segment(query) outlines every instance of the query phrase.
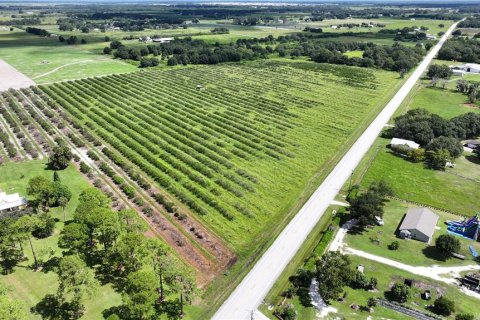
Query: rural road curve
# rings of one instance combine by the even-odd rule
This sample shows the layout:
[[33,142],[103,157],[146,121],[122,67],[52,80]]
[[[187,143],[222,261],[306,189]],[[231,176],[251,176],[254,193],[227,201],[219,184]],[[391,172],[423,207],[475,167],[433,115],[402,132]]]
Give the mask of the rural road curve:
[[427,68],[457,24],[455,23],[431,50],[410,77],[339,162],[319,187],[264,254],[219,309],[213,317],[214,320],[251,319],[253,311],[258,307],[286,266],[301,246],[343,185],[374,142],[378,135]]

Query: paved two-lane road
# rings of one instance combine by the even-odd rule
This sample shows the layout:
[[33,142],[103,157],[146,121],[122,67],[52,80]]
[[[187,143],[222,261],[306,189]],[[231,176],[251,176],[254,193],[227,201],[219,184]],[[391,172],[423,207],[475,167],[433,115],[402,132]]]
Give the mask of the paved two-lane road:
[[359,138],[302,208],[281,233],[270,247],[224,303],[214,316],[214,320],[236,320],[251,319],[253,311],[258,307],[286,266],[293,257],[319,220],[343,185],[356,167],[394,113],[425,71],[430,63],[455,27],[455,23],[432,49],[406,82]]

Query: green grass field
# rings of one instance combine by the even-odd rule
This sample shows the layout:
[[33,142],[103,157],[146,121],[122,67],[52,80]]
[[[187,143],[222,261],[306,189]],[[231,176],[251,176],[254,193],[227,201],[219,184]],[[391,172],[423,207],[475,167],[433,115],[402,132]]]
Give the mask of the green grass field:
[[[324,32],[345,32],[349,31],[354,32],[377,32],[384,28],[375,27],[369,28],[355,27],[350,29],[343,27],[339,29],[333,29],[329,26],[336,25],[346,24],[350,23],[355,24],[368,23],[372,22],[374,24],[384,24],[387,26],[383,29],[401,29],[405,27],[410,27],[415,26],[419,27],[424,26],[428,28],[426,32],[436,36],[441,31],[446,31],[453,21],[447,20],[441,20],[419,19],[416,20],[402,19],[380,18],[378,19],[328,19],[318,22],[302,22],[297,25],[304,27],[307,26],[320,27],[324,29]],[[444,24],[444,27],[440,27],[439,24]]]
[[[47,294],[56,292],[57,286],[57,275],[52,271],[47,272],[43,271],[34,272],[31,268],[33,261],[30,251],[26,249],[25,251],[28,259],[15,268],[14,272],[8,275],[2,275],[0,279],[7,287],[9,296],[24,302],[25,306],[28,310],[37,303]],[[26,196],[26,187],[29,179],[39,175],[53,178],[53,172],[46,169],[46,163],[42,161],[26,161],[28,162],[15,163],[11,162],[0,166],[0,189],[8,193],[19,193]],[[99,319],[103,310],[121,303],[120,295],[108,285],[101,286],[95,296],[85,302],[86,311],[82,319]],[[54,234],[46,239],[34,239],[33,244],[39,258],[45,261],[54,256],[61,256],[61,251],[57,245],[59,234],[63,227],[63,211],[59,208],[51,208],[52,215],[60,221],[56,223]],[[78,203],[78,197],[82,190],[89,187],[88,183],[74,167],[70,166],[59,174],[62,183],[68,186],[72,193],[72,199],[66,208],[66,214],[67,220],[71,217]],[[39,316],[31,315],[31,319],[40,319]]]
[[75,79],[109,74],[129,72],[139,69],[135,66],[119,60],[115,60],[108,56],[99,55],[104,46],[108,45],[108,43],[96,42],[83,45],[68,45],[61,43],[55,38],[43,38],[35,35],[29,34],[22,30],[6,31],[0,29],[0,46],[2,49],[0,53],[0,59],[3,59],[28,77],[33,78],[36,83],[46,83],[69,79]]
[[396,195],[401,198],[441,208],[465,215],[472,215],[479,210],[477,199],[480,195],[480,191],[478,187],[479,180],[472,176],[472,172],[478,171],[478,164],[473,156],[468,155],[457,160],[455,168],[444,171],[437,171],[425,168],[424,163],[412,163],[392,153],[387,147],[389,140],[379,137],[373,147],[362,162],[354,176],[354,180],[358,181],[362,178],[361,185],[366,188],[372,181],[383,179],[390,183]]
[[[411,109],[422,108],[448,119],[466,113],[471,112],[480,113],[480,108],[478,105],[468,103],[468,98],[465,94],[459,93],[456,89],[457,80],[462,79],[461,77],[452,77],[445,88],[442,87],[442,83],[439,83],[436,88],[430,85],[431,81],[424,79],[419,81],[398,110],[396,116]],[[468,74],[462,78],[469,81],[480,81],[480,75],[476,74]],[[434,64],[452,64],[446,61],[436,60]]]
[[[396,231],[408,209],[418,206],[412,205],[407,206],[405,203],[393,200],[387,203],[383,218],[385,226],[376,226],[359,233],[355,232],[348,234],[345,239],[348,246],[357,249],[404,263],[415,266],[430,266],[434,265],[451,266],[475,264],[469,250],[469,245],[473,245],[479,251],[480,245],[478,242],[459,237],[461,244],[461,249],[459,253],[467,257],[464,261],[456,259],[450,259],[446,261],[440,259],[438,253],[433,247],[435,243],[435,239],[439,236],[447,233],[446,220],[461,220],[464,218],[458,216],[439,211],[434,211],[438,214],[440,218],[436,226],[440,229],[435,230],[434,236],[430,244],[414,240],[405,240],[399,239],[396,235]],[[387,246],[394,241],[400,242],[400,249],[393,251],[388,249]],[[370,239],[375,239],[379,240],[380,244],[373,243]]]

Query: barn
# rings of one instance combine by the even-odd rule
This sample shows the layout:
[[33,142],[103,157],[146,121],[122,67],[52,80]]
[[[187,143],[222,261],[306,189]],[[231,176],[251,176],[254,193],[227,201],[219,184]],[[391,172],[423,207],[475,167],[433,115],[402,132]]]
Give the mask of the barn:
[[416,208],[410,208],[402,222],[401,226],[399,228],[399,233],[401,238],[415,239],[424,242],[429,243],[433,236],[439,217],[439,216],[427,208],[421,207]]

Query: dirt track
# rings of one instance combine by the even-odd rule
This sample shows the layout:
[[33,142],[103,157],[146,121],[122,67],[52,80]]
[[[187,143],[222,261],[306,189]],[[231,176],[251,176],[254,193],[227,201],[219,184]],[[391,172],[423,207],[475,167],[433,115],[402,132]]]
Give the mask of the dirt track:
[[35,82],[20,72],[4,61],[0,59],[0,92],[5,91],[11,88],[17,89],[24,88],[28,87],[35,84]]

